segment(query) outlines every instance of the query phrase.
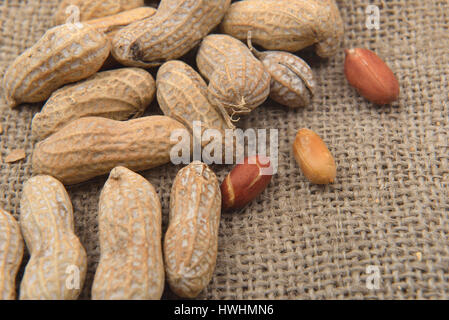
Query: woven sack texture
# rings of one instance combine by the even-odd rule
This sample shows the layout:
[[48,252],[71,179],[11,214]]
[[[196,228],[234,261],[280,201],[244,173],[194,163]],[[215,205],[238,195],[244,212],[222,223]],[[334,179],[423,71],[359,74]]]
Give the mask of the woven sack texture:
[[[269,100],[238,124],[242,128],[279,129],[279,171],[263,194],[239,214],[222,214],[217,265],[212,281],[198,299],[449,299],[449,132],[448,82],[447,67],[449,63],[449,4],[447,0],[393,0],[389,1],[339,0],[338,4],[345,23],[345,47],[364,47],[376,51],[394,71],[400,81],[402,93],[399,101],[391,106],[377,107],[363,99],[347,84],[343,72],[344,50],[329,60],[319,60],[308,50],[300,53],[312,66],[318,82],[316,97],[309,107],[292,111]],[[0,149],[3,160],[13,149],[24,149],[28,158],[13,164],[0,163],[0,206],[19,217],[22,184],[32,176],[31,159],[33,144],[31,137],[31,120],[43,104],[23,105],[13,110],[6,107],[3,96],[0,101],[0,123],[4,131],[0,136]],[[52,17],[58,5],[57,0],[0,0],[0,76],[15,58],[39,39],[52,24]],[[99,194],[107,177],[101,177],[85,183],[67,188],[73,203],[76,222],[76,231],[88,254],[88,272],[81,299],[88,299],[99,256],[97,213]],[[304,127],[314,130],[326,141],[338,164],[338,177],[334,184],[323,187],[308,183],[293,158],[291,147],[297,130]],[[162,201],[164,231],[167,226],[170,188],[179,167],[171,164],[142,173],[156,188]],[[380,30],[370,30],[365,26],[367,5],[377,5],[380,9]],[[232,167],[215,165],[214,169],[221,181]],[[377,290],[368,285],[376,268],[381,276]],[[156,103],[149,108],[148,114],[161,114]],[[28,258],[26,254],[18,279],[19,283]],[[164,298],[176,298],[167,287]]]

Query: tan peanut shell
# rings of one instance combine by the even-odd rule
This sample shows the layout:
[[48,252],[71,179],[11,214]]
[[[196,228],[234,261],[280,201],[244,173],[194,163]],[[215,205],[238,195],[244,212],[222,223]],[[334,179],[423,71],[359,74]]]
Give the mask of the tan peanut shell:
[[36,114],[32,122],[32,132],[34,137],[41,140],[56,132],[69,123],[80,118],[91,116],[95,116],[109,118],[115,120],[125,120],[140,117],[153,100],[155,93],[155,82],[151,74],[142,69],[136,68],[122,68],[122,69],[100,72],[89,78],[75,84],[71,84],[63,87],[53,93],[44,106],[40,113]]
[[193,48],[210,32],[220,23],[226,11],[229,7],[231,0],[161,0],[156,14],[151,17],[132,24],[120,30],[114,37],[112,51],[114,58],[121,63],[128,66],[152,67],[161,65],[163,62],[181,57]]
[[88,24],[97,30],[103,32],[112,40],[116,33],[122,28],[133,23],[150,17],[156,13],[156,9],[149,7],[141,7],[121,12],[117,14],[100,18],[95,19],[86,21],[85,23]]
[[208,80],[209,99],[213,105],[224,107],[231,116],[243,114],[247,114],[262,104],[268,97],[270,90],[270,75],[264,68],[263,64],[253,56],[248,47],[238,40],[228,35],[223,35],[215,34],[205,37],[201,44],[197,56],[197,65],[201,74]]
[[24,244],[19,225],[12,215],[0,208],[0,300],[14,300],[16,296],[16,277],[23,255]]
[[100,195],[98,219],[101,255],[94,279],[92,290],[92,300],[156,300],[161,298],[164,288],[164,269],[162,251],[162,230],[161,205],[157,194],[153,186],[141,176],[124,167],[116,167],[112,171]]
[[54,17],[55,26],[56,25],[67,23],[71,14],[76,14],[77,13],[70,10],[69,6],[76,6],[79,10],[79,17],[73,17],[81,19],[79,21],[84,21],[116,14],[120,12],[140,7],[144,5],[144,0],[62,0]]
[[169,226],[164,239],[164,248],[165,268],[168,282],[173,292],[184,298],[194,298],[207,286],[211,279],[216,265],[219,226],[221,211],[221,195],[219,183],[213,171],[204,163],[194,161],[178,173],[173,184],[170,201]]
[[30,259],[25,270],[20,289],[20,300],[73,300],[77,299],[83,286],[87,265],[87,259],[85,250],[74,232],[74,221],[72,205],[69,197],[63,185],[53,177],[40,175],[30,179],[24,184],[20,206],[20,226],[30,254]]
[[318,55],[325,58],[334,55],[340,46],[343,35],[343,23],[337,6],[334,0],[244,0],[233,3],[224,18],[221,27],[223,32],[242,40],[246,39],[248,31],[253,31],[253,42],[269,50],[277,50],[295,52],[312,45],[316,45],[316,51]]
[[103,34],[88,26],[79,23],[77,24],[67,24],[49,29],[36,44],[27,50],[15,60],[5,73],[3,80],[3,86],[7,103],[12,107],[24,102],[32,103],[44,101],[57,89],[66,84],[84,79],[94,74],[100,69],[110,52],[110,44],[107,38]]
[[65,184],[69,185],[86,181],[94,177],[108,174],[115,166],[122,165],[134,171],[145,170],[165,164],[170,161],[170,150],[179,142],[170,140],[171,135],[174,130],[187,130],[181,123],[166,116],[150,116],[127,121],[118,121],[97,117],[87,117],[73,121],[59,131],[37,144],[33,154],[32,165],[34,174],[48,174],[55,177]]
[[159,69],[156,80],[157,88],[157,97],[160,107],[164,114],[177,120],[186,126],[192,132],[194,121],[201,121],[201,125],[204,130],[209,129],[216,129],[223,133],[227,129],[234,129],[234,126],[225,110],[220,107],[215,107],[211,105],[207,98],[208,92],[207,86],[205,82],[195,70],[184,62],[175,60],[164,63]]
[[261,60],[265,68],[271,74],[271,80],[270,97],[275,101],[291,108],[295,108],[307,106],[311,101],[314,95],[315,83],[313,72],[307,63],[296,55],[287,52],[279,51],[270,51],[260,52],[252,47],[251,38],[251,32],[248,39],[248,45],[253,53]]

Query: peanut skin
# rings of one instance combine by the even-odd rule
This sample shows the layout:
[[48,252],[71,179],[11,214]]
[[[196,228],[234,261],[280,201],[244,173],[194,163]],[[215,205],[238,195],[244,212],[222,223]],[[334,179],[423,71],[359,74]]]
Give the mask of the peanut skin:
[[364,97],[375,104],[382,105],[389,104],[395,101],[399,98],[400,90],[399,82],[393,72],[383,60],[376,54],[370,50],[362,48],[355,48],[353,49],[345,50],[346,55],[344,69],[345,75],[349,83]]
[[264,68],[263,64],[253,56],[249,49],[240,41],[230,36],[214,34],[208,36],[202,41],[197,57],[197,65],[200,72],[209,82],[208,88],[209,92],[209,99],[212,104],[224,107],[230,116],[248,114],[263,103],[268,97],[270,90],[270,75]]
[[337,6],[334,0],[244,0],[233,3],[225,16],[221,25],[222,31],[239,39],[245,40],[249,31],[253,32],[253,42],[269,50],[277,50],[295,52],[312,45],[316,45],[316,51],[319,56],[326,58],[334,55],[340,46],[343,35],[343,23]]
[[256,198],[258,195],[264,191],[272,179],[273,171],[270,165],[270,158],[259,155],[249,157],[244,160],[244,163],[236,165],[230,173],[225,179],[221,185],[222,201],[222,208],[227,211],[241,209],[243,208]]
[[19,225],[12,215],[0,208],[0,300],[14,300],[16,296],[16,286],[15,282],[17,273],[22,260],[24,247],[23,240]]
[[79,23],[77,24],[65,24],[48,30],[40,40],[16,59],[5,73],[3,80],[3,86],[7,103],[10,107],[14,107],[23,102],[32,103],[44,101],[57,89],[66,84],[84,79],[94,74],[100,69],[110,52],[110,43],[106,37],[91,27]]
[[80,21],[84,21],[108,16],[116,14],[120,12],[140,7],[144,5],[144,0],[63,0],[60,4],[57,11],[54,16],[55,25],[60,25],[66,23],[70,16],[74,12],[67,12],[67,10],[70,5],[75,6],[79,9],[79,17]]
[[41,140],[56,132],[66,125],[70,122],[88,116],[95,116],[109,118],[115,120],[125,120],[140,117],[153,100],[156,91],[155,82],[151,74],[142,69],[134,68],[122,68],[122,69],[100,72],[85,80],[77,83],[65,86],[54,92],[44,106],[40,113],[36,114],[32,122],[32,134],[36,139]]
[[119,31],[113,39],[112,52],[115,59],[126,66],[135,66],[148,68],[161,65],[165,61],[177,59],[185,54],[193,48],[210,32],[220,23],[226,11],[229,7],[231,0],[161,0],[156,14],[149,18],[132,24]]
[[55,177],[65,184],[74,184],[86,181],[94,177],[108,174],[115,166],[122,165],[134,171],[147,170],[168,163],[170,159],[170,152],[172,148],[179,141],[171,141],[170,136],[174,130],[187,130],[181,123],[166,116],[151,116],[127,121],[118,121],[97,117],[87,117],[73,121],[59,131],[37,144],[33,154],[32,165],[34,174],[48,174]]
[[116,167],[112,171],[100,195],[98,220],[99,226],[101,255],[94,279],[92,290],[92,300],[137,300],[160,299],[164,289],[164,269],[162,251],[161,205],[157,194],[153,186],[141,176],[123,167]]
[[195,298],[207,285],[211,279],[215,268],[217,253],[219,224],[221,212],[221,194],[217,178],[207,165],[198,161],[194,161],[179,172],[173,184],[170,201],[169,226],[164,239],[164,254],[167,279],[171,289],[179,296],[185,298]]
[[333,182],[336,177],[336,167],[335,160],[324,142],[316,133],[308,129],[300,129],[297,134],[293,146],[294,156],[306,178],[313,183],[318,184],[328,184]]
[[26,243],[31,256],[26,268],[21,284],[20,295],[20,300],[72,300],[77,299],[82,288],[86,272],[87,264],[86,252],[74,232],[74,222],[72,205],[69,197],[63,185],[53,177],[40,175],[32,178],[25,183],[20,204],[20,226]]

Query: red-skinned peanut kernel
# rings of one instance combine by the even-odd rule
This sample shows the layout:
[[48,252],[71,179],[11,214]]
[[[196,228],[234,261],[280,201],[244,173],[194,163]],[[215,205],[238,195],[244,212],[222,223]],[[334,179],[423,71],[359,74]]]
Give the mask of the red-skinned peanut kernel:
[[374,52],[367,49],[359,48],[345,50],[346,55],[344,69],[345,75],[348,81],[360,94],[373,103],[380,105],[390,104],[398,99],[400,92],[400,87],[397,79],[391,70],[383,60],[377,56]]
[[221,186],[222,198],[222,206],[223,210],[235,210],[242,209],[264,191],[270,182],[273,174],[273,169],[269,158],[264,156],[257,155],[245,158],[244,163],[236,165],[229,175],[226,177]]

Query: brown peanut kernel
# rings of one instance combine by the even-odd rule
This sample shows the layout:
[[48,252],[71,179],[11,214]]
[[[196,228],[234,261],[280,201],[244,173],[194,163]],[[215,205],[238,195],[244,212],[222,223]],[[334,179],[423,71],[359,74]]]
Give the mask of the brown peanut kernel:
[[270,165],[270,159],[259,155],[246,158],[243,164],[236,165],[229,175],[225,179],[221,185],[222,201],[223,210],[229,210],[242,209],[264,191],[272,179],[273,171]]
[[165,164],[170,161],[170,151],[177,141],[170,141],[171,133],[175,130],[187,130],[181,123],[166,116],[150,116],[126,121],[118,121],[97,117],[86,117],[71,122],[59,131],[37,144],[33,153],[32,166],[34,174],[48,174],[57,178],[65,184],[74,184],[86,181],[94,177],[107,174],[116,166],[122,165],[136,171],[145,170]]
[[124,27],[129,25],[133,23],[150,17],[156,13],[156,9],[149,7],[140,7],[130,10],[121,12],[115,15],[100,18],[86,21],[85,23],[100,31],[105,33],[109,38],[111,42],[116,33]]
[[336,174],[336,165],[334,159],[323,140],[315,133],[308,129],[300,129],[297,134],[293,146],[294,156],[301,169],[308,180],[316,184],[326,184],[331,183],[335,180]]

